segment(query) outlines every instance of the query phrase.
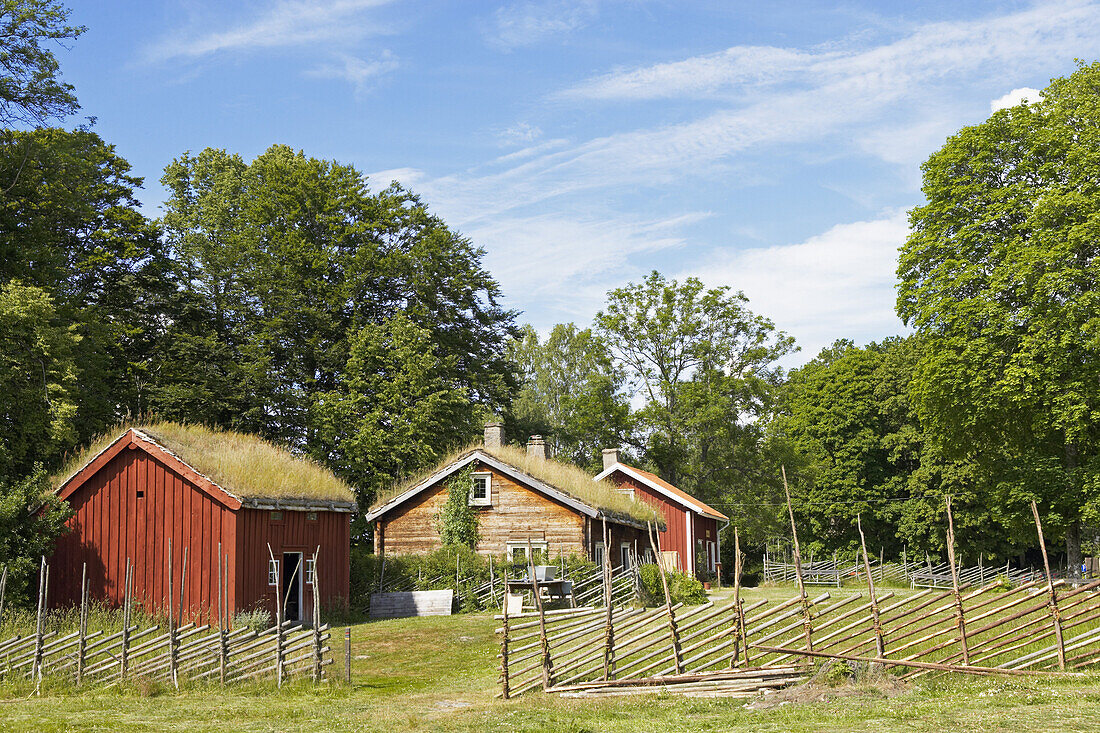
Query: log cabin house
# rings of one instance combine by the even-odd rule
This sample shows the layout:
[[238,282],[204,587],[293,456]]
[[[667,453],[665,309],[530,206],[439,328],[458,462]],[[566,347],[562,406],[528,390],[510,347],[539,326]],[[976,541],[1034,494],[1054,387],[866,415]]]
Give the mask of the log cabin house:
[[[181,586],[184,619],[201,623],[217,618],[219,577],[225,577],[229,612],[266,608],[274,618],[276,590],[285,601],[286,619],[310,621],[315,571],[319,570],[322,605],[346,605],[349,594],[350,558],[350,517],[357,507],[352,489],[326,469],[253,436],[190,425],[164,422],[129,428],[98,441],[76,456],[55,482],[56,492],[74,511],[67,534],[61,537],[50,562],[49,597],[52,607],[78,604],[83,571],[88,573],[92,598],[113,606],[122,603],[127,562],[133,565],[132,595],[147,612],[162,612],[168,605],[169,541],[172,548],[173,609],[179,609]],[[319,548],[316,568],[311,560]]]
[[716,577],[721,573],[720,533],[729,523],[728,517],[652,473],[620,462],[618,449],[604,449],[603,454],[604,469],[595,479],[610,481],[625,494],[655,508],[662,516],[666,529],[659,535],[664,566],[702,579]]
[[[663,520],[652,508],[617,491],[608,482],[594,481],[583,469],[547,458],[545,441],[535,435],[524,448],[503,445],[501,425],[493,423],[486,426],[484,444],[458,452],[428,475],[411,480],[377,503],[364,517],[375,524],[375,551],[380,555],[425,554],[443,546],[437,526],[439,513],[451,490],[461,490],[478,513],[479,540],[475,549],[479,554],[524,559],[529,544],[536,559],[580,554],[601,563],[605,554],[604,526],[610,536],[610,558],[615,568],[629,563],[631,557],[646,557],[649,545],[647,534],[650,521],[660,528]],[[457,488],[451,478],[472,467],[472,477],[467,484]]]

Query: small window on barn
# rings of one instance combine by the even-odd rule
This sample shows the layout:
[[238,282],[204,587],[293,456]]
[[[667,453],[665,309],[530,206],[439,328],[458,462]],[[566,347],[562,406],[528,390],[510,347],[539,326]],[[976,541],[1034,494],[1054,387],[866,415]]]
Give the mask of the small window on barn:
[[307,521],[317,521],[318,517],[318,512],[307,512],[306,517]]
[[305,580],[306,584],[312,585],[314,582],[315,564],[315,560],[311,558],[307,558],[305,562]]
[[278,522],[283,520],[283,511],[270,511],[270,521],[274,522]]
[[469,506],[492,506],[491,487],[491,473],[474,473],[472,476],[472,485],[469,498]]
[[268,586],[277,586],[279,578],[279,561],[275,560],[269,559],[268,566]]
[[605,561],[605,545],[601,542],[594,543],[593,559],[596,564],[602,566]]
[[136,491],[136,497],[140,499],[145,497],[145,491],[140,489]]

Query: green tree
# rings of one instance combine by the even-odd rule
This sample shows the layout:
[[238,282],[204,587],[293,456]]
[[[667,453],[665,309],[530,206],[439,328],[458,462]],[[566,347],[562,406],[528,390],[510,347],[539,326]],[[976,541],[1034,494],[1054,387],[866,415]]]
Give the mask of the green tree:
[[644,438],[645,457],[663,478],[709,500],[721,497],[731,476],[747,469],[756,461],[760,446],[759,428],[753,424],[766,408],[769,395],[782,376],[775,360],[794,349],[793,339],[775,329],[771,321],[749,311],[745,296],[726,287],[707,289],[694,277],[681,283],[654,272],[643,281],[610,291],[606,308],[596,316],[597,329],[645,405],[634,415]]
[[16,181],[0,200],[0,283],[17,281],[46,290],[52,296],[58,319],[74,326],[80,338],[73,355],[82,373],[77,396],[77,436],[82,439],[99,432],[126,414],[143,411],[142,395],[150,376],[146,374],[166,320],[165,299],[176,289],[167,271],[169,264],[158,241],[157,229],[141,214],[135,193],[143,181],[131,174],[130,165],[96,134],[85,130],[40,129],[26,132],[0,131],[0,147],[17,146],[31,151],[25,160],[0,155],[0,179]]
[[315,455],[359,487],[361,503],[367,507],[380,489],[386,489],[402,477],[439,461],[449,450],[466,441],[477,431],[466,390],[457,384],[454,355],[438,357],[430,333],[400,313],[384,323],[364,326],[352,339],[347,367],[339,377],[336,389],[317,395],[313,407],[313,421],[318,433]]
[[545,342],[541,342],[536,331],[530,325],[524,328],[519,339],[512,342],[512,356],[521,372],[521,385],[512,404],[509,431],[521,438],[533,434],[543,434],[550,443],[554,456],[593,471],[602,470],[602,449],[622,446],[630,441],[630,407],[623,389],[623,376],[614,364],[605,343],[589,329],[580,330],[573,323],[556,325]]
[[1100,179],[1095,175],[1100,165],[1100,66],[1096,62],[1050,84],[1039,102],[996,112],[987,122],[961,130],[923,164],[925,204],[911,212],[911,233],[900,254],[898,313],[927,338],[928,348],[913,384],[919,414],[945,454],[979,463],[991,490],[989,501],[1003,508],[1021,533],[1027,530],[1029,500],[1037,499],[1046,516],[1048,535],[1064,531],[1069,566],[1080,566],[1082,521],[1094,516],[1100,478],[1098,451],[1100,403]]
[[472,485],[472,466],[468,466],[452,476],[447,485],[448,493],[446,502],[440,507],[436,517],[436,524],[443,546],[463,546],[475,549],[479,539],[479,516],[476,510],[470,506],[468,499]]
[[[67,24],[71,11],[55,0],[0,0],[0,127],[42,126],[52,119],[61,119],[76,112],[79,108],[72,86],[61,81],[58,61],[48,46],[74,40],[87,29]],[[6,180],[2,184],[7,187],[11,182]]]
[[1016,549],[1013,539],[984,501],[971,464],[946,461],[927,439],[910,398],[913,377],[923,351],[921,340],[913,335],[857,347],[849,341],[837,341],[804,366],[791,372],[782,388],[777,413],[768,426],[770,438],[785,445],[792,456],[787,460],[797,521],[805,528],[807,551],[855,551],[859,545],[855,518],[860,514],[870,548],[883,547],[892,558],[903,550],[942,552],[944,539],[943,495],[953,494],[956,529],[965,542],[962,555],[976,562],[978,554],[1001,556]]
[[41,288],[10,282],[0,286],[0,482],[16,481],[30,474],[35,464],[55,458],[76,442],[75,420],[77,408],[74,398],[78,375],[73,355],[79,340],[72,327],[59,321],[52,298]]
[[14,480],[0,480],[0,565],[7,565],[9,578],[5,596],[5,606],[28,606],[31,600],[31,592],[36,586],[36,573],[42,556],[50,557],[57,539],[67,530],[65,523],[72,515],[71,509],[54,495],[47,473],[38,466],[25,478]]

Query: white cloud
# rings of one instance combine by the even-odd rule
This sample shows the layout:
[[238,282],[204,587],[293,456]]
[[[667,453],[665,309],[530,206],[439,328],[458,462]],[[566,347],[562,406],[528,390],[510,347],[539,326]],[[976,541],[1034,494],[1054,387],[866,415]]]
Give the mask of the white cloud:
[[1020,87],[1012,90],[1008,93],[1001,97],[991,101],[990,106],[991,112],[995,112],[1007,108],[1013,107],[1023,102],[1035,103],[1042,99],[1042,91],[1028,87]]
[[412,168],[396,168],[367,173],[368,179],[376,190],[384,188],[395,180],[407,188],[415,188],[427,178],[423,170]]
[[501,6],[493,14],[485,30],[487,41],[506,50],[533,44],[549,37],[573,32],[587,25],[599,13],[596,0],[552,0],[530,1],[516,2]]
[[529,124],[525,122],[517,122],[517,123],[500,132],[497,136],[501,143],[505,145],[529,145],[539,139],[542,135],[542,130],[537,126]]
[[773,320],[777,327],[793,335],[803,350],[794,361],[806,361],[841,335],[861,343],[900,333],[905,330],[894,312],[897,253],[908,233],[906,214],[898,211],[879,219],[841,224],[797,244],[717,252],[708,260],[682,275],[695,275],[710,286],[727,285],[746,294],[752,310]]
[[196,32],[192,30],[183,31],[159,40],[144,51],[148,61],[165,61],[178,58],[198,58],[225,51],[280,47],[320,42],[345,41],[371,34],[380,33],[382,29],[371,23],[365,15],[366,10],[390,3],[394,0],[278,0],[257,17],[234,28],[224,30]]
[[381,53],[378,59],[370,61],[346,54],[339,55],[336,63],[322,65],[306,72],[307,75],[319,78],[331,78],[345,80],[354,86],[359,93],[365,91],[375,79],[398,68],[398,62],[391,52],[387,50]]

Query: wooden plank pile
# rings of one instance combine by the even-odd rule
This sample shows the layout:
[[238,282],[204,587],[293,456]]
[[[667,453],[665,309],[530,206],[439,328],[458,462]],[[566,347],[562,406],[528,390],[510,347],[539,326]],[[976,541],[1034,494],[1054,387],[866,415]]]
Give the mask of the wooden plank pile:
[[451,615],[454,598],[454,591],[450,589],[444,590],[376,593],[371,595],[370,606],[370,617],[376,619],[428,616]]
[[[91,581],[83,574],[78,629],[67,633],[46,630],[49,568],[43,557],[40,567],[35,633],[0,641],[0,678],[24,678],[34,681],[37,688],[45,677],[70,679],[77,685],[93,684],[109,686],[140,678],[160,680],[178,687],[181,679],[212,679],[224,684],[272,677],[280,684],[292,676],[310,676],[316,683],[325,678],[325,668],[333,662],[329,641],[331,636],[328,625],[320,624],[320,592],[314,592],[313,628],[283,619],[283,601],[277,598],[276,624],[264,630],[230,629],[231,615],[227,600],[228,567],[219,562],[218,625],[178,624],[183,615],[181,591],[178,610],[173,611],[171,546],[168,547],[169,603],[166,623],[143,628],[133,622],[133,566],[127,561],[121,629],[111,632],[88,630]],[[313,558],[315,589],[320,585],[319,547]],[[186,572],[186,550],[180,584]]]

